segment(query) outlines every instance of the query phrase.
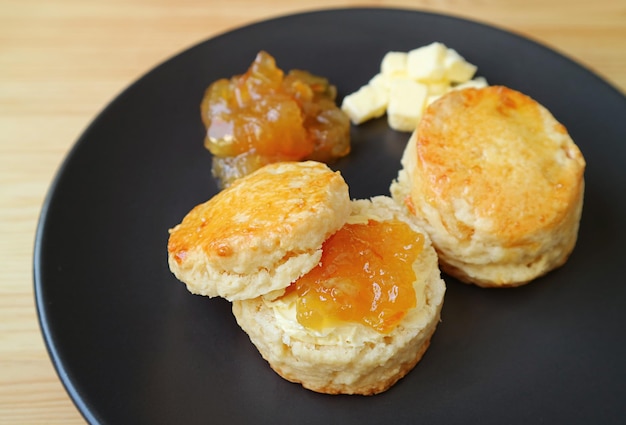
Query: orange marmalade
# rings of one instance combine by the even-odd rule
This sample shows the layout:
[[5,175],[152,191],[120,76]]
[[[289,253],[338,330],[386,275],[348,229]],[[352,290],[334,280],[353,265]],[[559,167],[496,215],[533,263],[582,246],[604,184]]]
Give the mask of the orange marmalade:
[[371,220],[366,224],[346,224],[323,244],[320,264],[291,285],[286,293],[297,291],[296,316],[299,323],[308,329],[317,330],[346,323],[360,323],[382,333],[388,333],[398,324],[410,309],[416,306],[416,296],[413,285],[416,278],[413,265],[423,247],[423,236],[410,228],[406,223],[396,220],[380,222]]
[[201,104],[202,119],[207,131],[205,146],[213,155],[212,173],[219,181],[221,187],[226,187],[235,180],[271,162],[309,160],[328,162],[348,154],[350,150],[350,128],[349,117],[335,105],[336,88],[326,79],[301,70],[293,70],[286,74],[276,66],[275,59],[266,52],[261,51],[245,74],[215,81],[208,87]]

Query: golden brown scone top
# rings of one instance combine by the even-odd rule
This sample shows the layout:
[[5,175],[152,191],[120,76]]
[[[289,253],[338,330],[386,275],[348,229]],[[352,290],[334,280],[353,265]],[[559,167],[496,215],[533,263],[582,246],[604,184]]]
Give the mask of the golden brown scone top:
[[[463,210],[462,199],[471,203],[472,215],[482,221],[491,234],[496,234],[504,244],[518,240],[520,236],[537,230],[538,223],[547,228],[560,221],[582,189],[585,162],[583,156],[566,131],[543,106],[524,94],[502,86],[492,86],[480,89],[468,89],[451,92],[432,104],[426,111],[417,130],[417,165],[426,180],[428,202],[449,213],[441,215],[453,217]],[[472,238],[473,227],[464,227],[462,218],[450,224],[450,231],[462,239]]]
[[349,211],[349,198],[347,185],[339,173],[334,172],[320,162],[288,162],[269,165],[246,177],[241,179],[206,202],[197,206],[190,211],[180,224],[171,229],[167,252],[179,263],[184,262],[190,251],[201,249],[206,257],[206,261],[218,269],[240,273],[254,272],[260,268],[276,266],[277,262],[284,261],[286,256],[300,254],[310,249],[319,249],[318,245],[332,232],[341,226]]

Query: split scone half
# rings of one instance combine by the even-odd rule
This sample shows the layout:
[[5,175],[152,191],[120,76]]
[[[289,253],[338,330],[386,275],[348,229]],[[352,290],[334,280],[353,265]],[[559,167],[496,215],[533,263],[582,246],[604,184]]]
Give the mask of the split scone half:
[[318,264],[322,254],[321,247],[324,240],[342,226],[350,212],[349,189],[341,175],[318,161],[272,163],[237,181],[206,202],[195,207],[170,232],[168,243],[168,261],[170,269],[178,279],[185,283],[190,292],[211,297],[219,296],[229,300],[248,299],[264,295],[268,297],[280,295],[289,284]]
[[463,281],[485,287],[519,286],[526,283],[564,264],[575,246],[583,204],[585,162],[582,154],[565,129],[544,106],[522,93],[502,86],[491,86],[487,88],[452,91],[429,106],[407,144],[402,160],[402,168],[390,189],[393,198],[408,207],[419,223],[429,234],[438,253],[442,270]]
[[331,394],[351,394],[372,395],[386,390],[409,372],[423,356],[439,321],[446,285],[441,278],[436,255],[428,237],[411,216],[389,197],[380,196],[367,200],[354,200],[351,204],[352,211],[342,227],[324,241],[320,263],[291,284],[282,296],[275,298],[260,297],[233,302],[233,312],[239,325],[248,335],[263,357],[280,376],[314,391]]

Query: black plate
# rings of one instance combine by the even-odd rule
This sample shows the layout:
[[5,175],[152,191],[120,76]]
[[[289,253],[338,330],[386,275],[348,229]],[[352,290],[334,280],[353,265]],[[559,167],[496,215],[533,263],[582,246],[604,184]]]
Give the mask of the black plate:
[[[565,57],[522,37],[481,24],[434,14],[398,10],[358,9],[307,13],[254,24],[201,43],[157,67],[128,88],[99,115],[76,144],[54,180],[42,212],[36,238],[34,274],[37,305],[43,334],[58,374],[81,413],[92,423],[123,424],[264,423],[272,424],[315,423],[331,424],[436,423],[454,424],[617,423],[626,418],[626,339],[626,276],[623,270],[626,235],[626,99],[607,83]],[[319,395],[279,378],[268,366],[236,324],[226,301],[191,295],[170,273],[166,263],[167,232],[191,207],[217,193],[210,172],[210,157],[204,146],[198,105],[207,85],[216,79],[243,72],[261,48],[274,55],[282,69],[301,68],[329,77],[344,97],[376,74],[381,57],[389,50],[407,50],[438,40],[462,53],[493,84],[504,84],[527,93],[548,107],[569,130],[587,159],[586,198],[578,245],[566,266],[524,287],[507,290],[485,290],[450,280],[440,326],[425,357],[411,373],[388,392],[374,397]],[[353,153],[335,166],[342,171],[356,199],[385,193],[396,174],[407,135],[389,130],[383,118],[353,129]]]

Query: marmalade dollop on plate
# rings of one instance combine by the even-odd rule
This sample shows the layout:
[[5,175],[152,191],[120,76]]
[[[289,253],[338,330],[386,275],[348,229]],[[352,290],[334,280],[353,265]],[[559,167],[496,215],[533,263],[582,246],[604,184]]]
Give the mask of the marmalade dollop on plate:
[[207,131],[205,146],[213,154],[212,173],[222,188],[229,186],[235,179],[242,177],[269,163],[283,161],[314,160],[329,163],[348,154],[350,150],[350,124],[348,116],[335,104],[337,90],[327,79],[302,70],[291,70],[287,74],[277,67],[275,59],[265,51],[260,51],[245,74],[215,81],[207,89],[201,103],[201,116]]

